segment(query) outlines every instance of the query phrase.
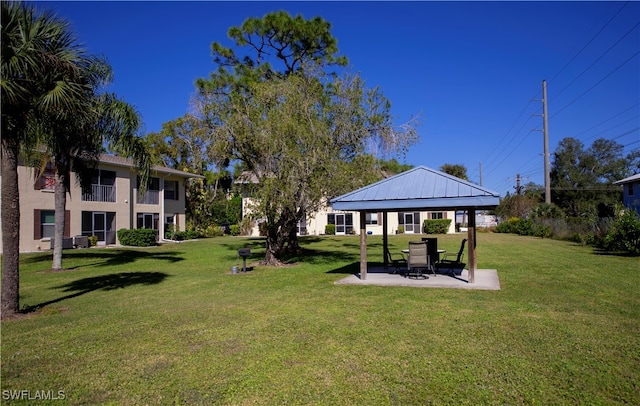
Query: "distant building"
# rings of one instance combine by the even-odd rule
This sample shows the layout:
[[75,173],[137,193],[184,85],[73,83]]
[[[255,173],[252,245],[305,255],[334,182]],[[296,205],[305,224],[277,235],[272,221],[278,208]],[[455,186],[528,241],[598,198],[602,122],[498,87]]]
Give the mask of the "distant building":
[[[382,235],[385,227],[387,234],[424,234],[424,220],[450,219],[451,222],[447,233],[456,233],[455,216],[455,211],[446,209],[428,210],[416,210],[398,211],[384,210],[388,213],[386,224],[383,224],[383,210],[374,210],[366,213],[365,227],[368,235]],[[345,235],[358,234],[361,229],[359,211],[334,210],[329,202],[325,201],[318,212],[305,215],[303,219],[298,222],[297,235],[325,235],[326,226],[330,224],[335,226],[335,235]],[[250,215],[254,212],[255,202],[251,192],[251,185],[260,182],[255,174],[248,172],[243,172],[234,183],[242,186],[242,217]],[[258,218],[254,223],[250,235],[259,236],[259,225],[266,219]]]
[[640,214],[640,173],[634,175],[624,179],[614,182],[614,184],[623,186],[623,205],[628,208],[635,211],[636,213]]

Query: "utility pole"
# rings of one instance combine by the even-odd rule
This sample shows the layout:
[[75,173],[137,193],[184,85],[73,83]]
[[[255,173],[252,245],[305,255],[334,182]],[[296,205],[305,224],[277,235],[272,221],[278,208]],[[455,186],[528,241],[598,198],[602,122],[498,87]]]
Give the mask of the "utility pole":
[[550,204],[551,202],[550,172],[549,163],[548,126],[548,118],[547,93],[546,80],[543,80],[542,82],[543,100],[542,98],[543,106],[543,126],[544,148],[544,171],[545,193],[545,203]]
[[483,186],[482,171],[482,163],[480,160],[479,165],[479,176],[480,186]]
[[519,173],[518,173],[516,177],[516,185],[515,190],[516,188],[516,212],[518,217],[521,217],[521,194],[522,190],[521,183],[521,177]]

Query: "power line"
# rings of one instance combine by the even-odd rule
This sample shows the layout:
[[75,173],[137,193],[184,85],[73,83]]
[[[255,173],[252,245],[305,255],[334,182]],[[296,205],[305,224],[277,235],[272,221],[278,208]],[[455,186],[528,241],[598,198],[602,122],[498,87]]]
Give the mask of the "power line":
[[637,127],[633,129],[626,132],[615,137],[610,139],[612,141],[623,137],[624,136],[628,135],[636,131],[640,130],[640,127]]
[[579,56],[582,51],[588,47],[613,20],[630,2],[628,0],[605,24],[578,52],[574,55],[571,59],[549,82],[554,80]]
[[568,84],[557,93],[551,101],[558,97],[565,90],[569,87],[578,79],[591,68],[610,51],[616,46],[628,35],[640,25],[640,21],[628,31],[603,53],[593,62],[584,70],[577,76]]
[[[488,168],[491,164],[497,157],[495,158],[491,161],[489,161],[492,156],[499,146],[503,141],[509,134],[526,111],[533,101],[534,100],[530,100],[529,102],[520,113],[509,129],[503,136],[497,144],[497,147],[487,156],[486,160],[490,162],[487,165]],[[529,118],[527,121],[531,118],[529,116]]]
[[[603,134],[607,132],[623,125],[631,121],[636,121],[636,120],[640,115],[636,115],[636,116],[622,122],[616,125],[605,130],[603,130],[598,134]],[[590,140],[593,139],[599,135],[597,134],[590,137],[586,138],[586,140]],[[601,136],[601,138],[607,138],[602,136]]]
[[[630,110],[634,109],[640,105],[640,103],[636,103],[636,104],[611,117],[610,117],[591,127],[575,135],[575,137],[577,137],[601,125],[625,113]],[[609,130],[604,130],[607,131]]]
[[563,111],[590,91],[609,77],[623,66],[629,62],[639,54],[640,54],[640,51],[638,51],[630,57],[601,79],[570,102],[560,109],[553,115],[550,118],[554,117]]

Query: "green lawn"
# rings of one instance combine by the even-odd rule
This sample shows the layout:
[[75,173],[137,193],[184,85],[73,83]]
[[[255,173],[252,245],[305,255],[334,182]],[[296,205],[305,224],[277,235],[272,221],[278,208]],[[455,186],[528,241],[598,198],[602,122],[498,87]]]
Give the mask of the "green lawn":
[[[252,245],[253,262],[262,256],[263,240],[227,237],[142,249],[92,249],[65,251],[64,272],[50,273],[50,254],[26,254],[21,261],[21,306],[40,309],[23,319],[2,321],[2,403],[15,390],[63,392],[67,404],[148,404],[399,404],[640,404],[640,259],[606,255],[572,243],[508,235],[479,233],[477,247],[479,268],[498,269],[501,291],[334,285],[335,281],[358,269],[359,237],[310,237],[301,241],[310,254],[290,260],[296,264],[280,268],[256,267],[246,274],[230,275],[230,267],[236,263],[236,248]],[[370,261],[382,261],[381,237],[368,237]],[[455,253],[462,235],[439,236],[439,246]],[[396,251],[416,237],[392,236],[390,242]]]

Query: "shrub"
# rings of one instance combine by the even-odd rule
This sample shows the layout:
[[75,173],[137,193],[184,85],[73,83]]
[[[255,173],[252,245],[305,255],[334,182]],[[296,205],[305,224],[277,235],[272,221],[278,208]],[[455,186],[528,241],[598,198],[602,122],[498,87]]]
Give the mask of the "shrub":
[[88,237],[89,246],[96,246],[98,242],[98,237],[94,235],[92,235]]
[[501,223],[496,227],[496,231],[500,233],[511,233],[526,236],[535,236],[543,238],[548,238],[552,237],[552,232],[551,227],[546,225],[541,222],[535,222],[530,219],[525,219],[513,217]]
[[232,236],[236,236],[240,235],[240,226],[237,224],[234,224],[230,225],[230,233]]
[[602,244],[603,248],[610,251],[620,251],[627,252],[634,255],[640,255],[640,220],[637,213],[627,210],[616,219],[608,233],[603,237]]
[[191,229],[190,230],[180,231],[175,233],[175,235],[174,239],[177,241],[189,240],[199,238],[200,234],[197,230]]
[[501,222],[497,225],[496,230],[499,233],[509,233],[518,234],[518,229],[519,223],[523,220],[517,217],[513,217],[503,222]]
[[249,236],[253,233],[252,232],[254,226],[254,222],[248,215],[241,220],[240,225],[240,234],[242,235]]
[[423,229],[424,233],[429,234],[445,234],[448,232],[452,219],[432,219],[430,220],[424,220]]
[[157,230],[149,229],[119,229],[117,233],[118,238],[121,244],[127,246],[152,246],[156,244],[157,236]]
[[335,235],[336,232],[336,228],[334,224],[327,224],[325,227],[325,234],[330,235]]
[[405,230],[405,229],[404,225],[399,225],[398,228],[397,233],[400,234],[404,234]]
[[224,235],[224,231],[220,226],[216,225],[210,225],[205,229],[203,230],[202,235],[205,237],[211,238],[216,237],[222,236]]

